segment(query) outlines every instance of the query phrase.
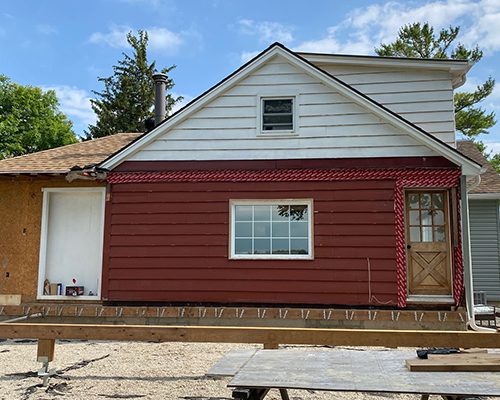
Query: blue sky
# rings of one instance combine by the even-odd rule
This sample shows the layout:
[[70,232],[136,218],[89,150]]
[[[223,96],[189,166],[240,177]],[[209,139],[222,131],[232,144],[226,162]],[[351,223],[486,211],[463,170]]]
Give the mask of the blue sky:
[[[127,51],[125,36],[129,30],[146,29],[150,35],[149,57],[156,60],[159,67],[178,65],[171,75],[175,81],[174,92],[188,100],[198,95],[238,67],[249,58],[275,41],[279,41],[294,50],[351,54],[373,54],[373,48],[383,42],[393,41],[401,24],[427,21],[437,28],[458,25],[462,27],[460,41],[470,47],[478,43],[486,55],[469,73],[467,82],[463,89],[467,90],[482,82],[490,75],[499,79],[496,91],[483,105],[487,110],[495,111],[500,118],[500,0],[397,1],[325,0],[249,1],[225,0],[185,1],[163,0],[88,0],[84,1],[52,0],[3,0],[0,4],[0,74],[5,74],[15,82],[56,89],[62,109],[73,122],[76,133],[80,135],[95,118],[90,108],[91,91],[101,89],[96,77],[112,75],[112,67],[121,57],[121,52]],[[490,134],[481,138],[496,152],[500,152],[500,121]]]

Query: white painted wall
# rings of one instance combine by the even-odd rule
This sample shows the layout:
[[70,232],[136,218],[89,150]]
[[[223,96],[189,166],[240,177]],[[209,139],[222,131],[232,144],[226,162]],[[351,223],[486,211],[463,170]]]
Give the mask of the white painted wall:
[[84,287],[86,297],[78,297],[78,299],[88,298],[89,290],[96,296],[90,298],[95,299],[100,295],[102,260],[102,246],[104,215],[104,188],[92,188],[62,189],[52,188],[44,190],[44,203],[42,217],[42,226],[39,283],[39,298],[45,298],[54,296],[43,296],[43,283],[46,278],[52,283],[63,283],[63,292],[66,286],[73,286],[72,279],[77,279],[76,285]]
[[[181,122],[128,158],[128,160],[209,160],[291,158],[335,158],[401,156],[430,156],[436,154],[406,134],[387,123],[378,116],[361,107],[277,55],[260,68],[188,118]],[[435,102],[429,106],[419,103],[418,99],[429,101],[430,97],[423,89],[414,93],[414,103],[409,103],[409,94],[396,92],[402,88],[391,83],[387,86],[380,82],[365,84],[363,90],[373,93],[374,98],[399,107],[399,111],[413,116],[424,129],[431,129],[439,139],[452,143],[449,132],[451,126],[448,120],[448,89],[452,87],[449,79],[439,83],[444,89],[436,91]],[[265,136],[260,134],[260,117],[259,112],[260,96],[295,96],[298,114],[295,135],[279,136]],[[438,105],[444,110],[428,111]],[[436,87],[433,83],[426,86],[429,90]],[[362,75],[362,80],[369,80],[368,76]]]
[[318,63],[319,67],[402,116],[406,119],[447,143],[455,147],[455,131],[452,80],[450,73],[446,71],[434,70],[379,67],[370,67],[355,65],[341,65]]

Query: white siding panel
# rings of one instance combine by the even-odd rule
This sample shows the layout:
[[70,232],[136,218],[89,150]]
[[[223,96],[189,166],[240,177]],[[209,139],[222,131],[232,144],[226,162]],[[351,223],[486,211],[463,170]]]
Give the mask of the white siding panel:
[[[268,63],[179,124],[131,156],[130,160],[206,160],[227,159],[314,158],[328,157],[337,158],[363,157],[424,156],[436,155],[408,135],[388,124],[382,119],[292,65],[276,59],[277,62]],[[297,115],[294,135],[280,136],[260,132],[259,96],[295,96]],[[433,110],[420,106],[407,112],[416,120],[422,120],[443,138],[447,138],[446,132],[451,122],[444,122],[433,114],[433,118],[426,120],[426,115]],[[368,83],[364,86],[373,91],[384,91],[384,83]],[[436,99],[440,107],[436,115],[447,116],[441,99]],[[389,83],[392,89],[401,88],[403,84]],[[412,85],[406,85],[406,90],[413,90]]]
[[[319,67],[377,101],[393,111],[402,115],[406,119],[432,134],[440,134],[440,139],[455,147],[453,92],[450,74],[445,71],[387,69],[379,67],[363,67],[351,65],[344,65],[320,64]],[[441,124],[430,124],[427,122],[445,122],[446,128]],[[426,112],[417,116],[408,113],[415,112]]]

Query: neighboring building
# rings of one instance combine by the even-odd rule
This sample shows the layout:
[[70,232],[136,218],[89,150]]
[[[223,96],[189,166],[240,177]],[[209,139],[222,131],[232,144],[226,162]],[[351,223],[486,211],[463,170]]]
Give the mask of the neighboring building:
[[[24,189],[24,197],[36,214],[27,232],[19,222],[28,215],[21,209],[14,217],[14,199],[5,203],[4,216],[12,215],[10,247],[23,242],[31,248],[16,277],[19,286],[0,286],[0,293],[37,293],[37,300],[101,300],[106,303],[270,304],[375,307],[433,306],[444,310],[461,303],[463,291],[463,268],[458,194],[466,177],[478,176],[481,166],[455,149],[453,89],[461,85],[470,66],[466,61],[298,54],[276,43],[150,131],[106,158],[102,152],[98,167],[72,173],[82,177],[107,170],[106,196],[103,182],[85,184],[94,186],[90,193],[62,180],[70,165],[56,173],[56,181],[38,181],[36,189]],[[72,279],[84,288],[84,296],[68,297],[50,294],[54,285],[73,286]],[[25,178],[6,179],[6,191]],[[8,266],[15,251],[9,248],[2,264]],[[0,162],[0,174],[9,165],[20,158]],[[58,186],[57,192],[45,188],[42,206],[41,187]],[[38,267],[38,293],[33,273]],[[16,292],[24,284],[30,288]],[[98,264],[102,256],[102,273]]]
[[[43,294],[43,284],[46,278],[54,282],[64,282],[64,285],[72,285],[72,277],[77,277],[77,284],[81,284],[93,291],[96,295],[100,295],[100,278],[102,262],[102,223],[105,182],[92,180],[76,180],[70,183],[66,179],[71,168],[77,166],[83,167],[97,164],[139,135],[125,133],[4,160],[0,161],[0,285],[0,305],[32,301]],[[40,245],[40,234],[47,229],[47,224],[52,229],[62,233],[61,241],[51,235]],[[40,254],[45,255],[47,263],[39,262]],[[85,274],[77,273],[73,270],[86,270]],[[59,300],[60,295],[51,297]]]
[[479,184],[472,182],[469,197],[471,244],[474,291],[486,293],[487,302],[500,302],[500,221],[499,212],[500,190],[500,176],[471,141],[457,141],[457,147],[459,151],[483,165],[485,172],[481,174],[481,179]]

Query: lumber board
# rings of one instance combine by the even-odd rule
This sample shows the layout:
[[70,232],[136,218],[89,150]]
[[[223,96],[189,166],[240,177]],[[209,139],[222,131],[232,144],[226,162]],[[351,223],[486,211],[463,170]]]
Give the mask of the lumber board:
[[49,362],[53,361],[54,357],[55,345],[55,340],[53,339],[40,339],[38,340],[37,351],[37,360],[40,362]]
[[427,359],[409,359],[405,361],[407,368],[411,371],[440,372],[495,372],[500,371],[500,353],[492,354],[479,353],[475,354],[462,354],[436,355],[430,354]]
[[0,324],[0,338],[71,339],[126,341],[232,343],[257,343],[334,345],[402,347],[459,347],[500,348],[500,334],[494,332],[450,331],[392,330],[344,329],[288,328],[207,326],[175,326],[129,325],[61,324],[29,323],[12,323],[8,324]]

